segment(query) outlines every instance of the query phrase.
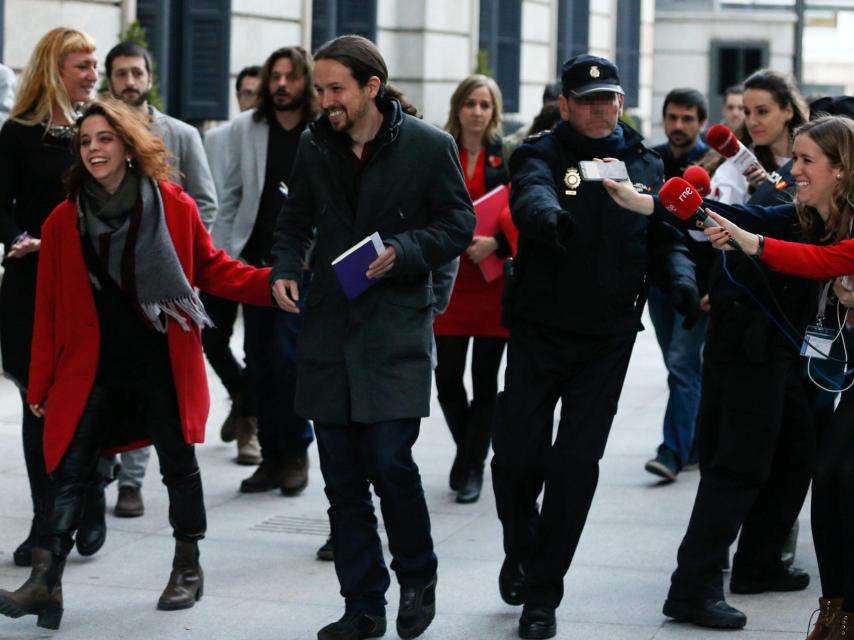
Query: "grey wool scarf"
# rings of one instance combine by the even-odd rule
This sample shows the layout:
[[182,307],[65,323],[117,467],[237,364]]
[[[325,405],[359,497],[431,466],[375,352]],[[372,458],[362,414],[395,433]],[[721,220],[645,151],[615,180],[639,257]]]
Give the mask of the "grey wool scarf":
[[[93,180],[86,181],[78,196],[78,214],[81,234],[90,238],[93,249],[103,269],[129,299],[135,302],[145,318],[155,330],[165,334],[168,319],[173,318],[185,332],[190,330],[188,319],[201,328],[213,325],[194,289],[190,285],[180,263],[166,224],[163,201],[158,186],[154,180],[128,171],[116,194],[109,194]],[[98,275],[90,273],[93,283],[100,289]],[[132,193],[138,184],[137,198]]]

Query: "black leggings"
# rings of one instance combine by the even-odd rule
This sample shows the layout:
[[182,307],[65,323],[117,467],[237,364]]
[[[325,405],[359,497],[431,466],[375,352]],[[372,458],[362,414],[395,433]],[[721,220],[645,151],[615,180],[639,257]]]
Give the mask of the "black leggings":
[[145,426],[158,454],[162,478],[169,495],[169,520],[176,538],[191,542],[203,539],[206,527],[201,478],[193,446],[184,440],[174,386],[169,375],[168,380],[138,388],[129,388],[123,385],[96,383],[89,396],[85,409],[63,458],[53,474],[53,484],[45,524],[41,532],[39,547],[50,549],[55,556],[65,558],[73,546],[73,536],[78,527],[85,494],[97,465],[100,453],[113,430],[132,406],[138,421]]
[[498,386],[498,373],[506,342],[506,338],[494,337],[442,336],[436,336],[437,354],[437,366],[435,372],[438,400],[443,403],[468,402],[467,394],[463,382],[469,342],[473,339],[474,345],[472,359],[472,381],[473,385],[472,400],[480,402],[494,402],[497,394]]
[[[482,472],[485,460],[488,454],[498,386],[498,372],[507,339],[496,337],[436,336],[437,364],[435,373],[438,398],[453,438],[458,447],[454,465],[459,463],[467,470]],[[469,340],[474,342],[472,361],[472,399],[470,404],[463,383]]]
[[854,611],[854,390],[842,394],[842,399],[820,443],[816,470],[813,482],[812,499],[812,529],[824,597],[843,598],[843,611]]

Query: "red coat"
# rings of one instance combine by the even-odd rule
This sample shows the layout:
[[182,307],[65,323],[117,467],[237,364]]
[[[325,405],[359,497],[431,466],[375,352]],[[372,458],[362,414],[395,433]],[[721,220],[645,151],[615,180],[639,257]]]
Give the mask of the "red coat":
[[[56,470],[73,436],[96,378],[100,344],[99,321],[78,231],[76,202],[64,200],[51,214],[43,225],[36,294],[36,310],[27,402],[33,404],[46,403],[44,435],[44,454],[48,472]],[[162,182],[160,186],[168,229],[178,257],[190,285],[217,296],[255,305],[272,306],[271,291],[268,282],[269,269],[257,269],[245,265],[215,248],[201,221],[195,202],[175,184]],[[167,331],[168,346],[184,437],[187,443],[203,442],[210,401],[199,328],[193,324],[191,331],[184,331],[175,321],[169,321]]]

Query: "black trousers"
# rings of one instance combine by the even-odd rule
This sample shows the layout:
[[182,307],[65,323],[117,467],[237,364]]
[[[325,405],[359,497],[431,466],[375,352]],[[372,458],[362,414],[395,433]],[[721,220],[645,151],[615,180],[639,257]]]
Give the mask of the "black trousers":
[[[505,554],[513,561],[523,563],[526,568],[525,603],[536,606],[558,607],[563,595],[563,578],[569,568],[583,530],[598,481],[599,463],[605,448],[635,340],[636,334],[607,337],[579,336],[548,328],[517,324],[511,329],[504,392],[500,394],[493,434],[493,479],[498,515],[503,528]],[[559,398],[563,403],[556,438],[552,444],[554,409]],[[537,509],[537,497],[544,487],[542,510]]]
[[[498,374],[507,339],[496,337],[436,336],[437,360],[435,375],[438,398],[453,438],[457,446],[457,456],[465,468],[478,471],[482,470],[488,453],[498,387]],[[473,343],[471,374],[472,378],[472,397],[470,403],[463,381],[469,344]]]
[[842,395],[842,399],[821,439],[812,492],[812,529],[824,597],[843,598],[843,611],[854,612],[854,393],[848,391]]
[[44,420],[36,417],[30,410],[25,398],[25,393],[21,391],[23,417],[22,422],[22,437],[24,456],[30,488],[33,510],[33,531],[37,536],[43,524],[49,496],[50,479],[46,471],[43,448],[43,436]]
[[434,553],[429,516],[418,468],[413,459],[411,450],[419,434],[421,419],[411,418],[368,424],[353,423],[345,425],[315,423],[320,462],[330,506],[328,513],[331,525],[335,567],[347,611],[384,615],[385,595],[391,580],[385,565],[370,489],[371,485],[378,496],[392,556],[391,567],[401,585],[420,586],[429,582],[437,571],[437,560]]
[[182,432],[178,406],[171,375],[145,386],[112,381],[98,381],[92,389],[80,421],[63,458],[53,474],[53,484],[46,521],[40,540],[40,546],[51,550],[54,555],[64,559],[73,547],[73,536],[78,527],[85,492],[95,471],[101,450],[109,435],[130,409],[145,427],[154,444],[160,463],[160,470],[169,495],[169,520],[176,538],[187,541],[198,541],[204,537],[206,526],[201,477],[193,446],[185,442]]
[[231,350],[230,343],[238,311],[239,303],[202,292],[199,296],[215,326],[202,329],[202,343],[205,356],[231,397],[241,397],[240,407],[242,415],[256,416],[254,402],[251,392],[252,388],[248,382],[249,374],[236,358]]
[[741,529],[738,548],[733,559],[732,575],[765,573],[779,567],[783,545],[800,511],[808,489],[815,461],[815,434],[812,422],[812,412],[800,377],[801,363],[788,347],[777,346],[765,362],[751,363],[744,360],[725,362],[705,358],[698,432],[701,479],[688,527],[678,552],[678,566],[673,575],[669,597],[680,600],[724,599],[721,560]]

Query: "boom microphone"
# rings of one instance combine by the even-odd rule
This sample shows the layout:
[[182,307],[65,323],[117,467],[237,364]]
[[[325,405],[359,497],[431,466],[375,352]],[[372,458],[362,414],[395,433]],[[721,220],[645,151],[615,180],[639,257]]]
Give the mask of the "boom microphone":
[[694,187],[701,197],[707,197],[711,192],[711,180],[707,171],[701,166],[693,165],[686,168],[683,174],[684,180]]
[[762,167],[754,154],[740,142],[731,130],[723,124],[716,124],[711,127],[708,132],[707,137],[709,144],[713,149],[733,163],[742,174],[746,174],[753,167]]
[[[667,210],[676,217],[684,221],[695,219],[701,221],[704,227],[719,227],[718,223],[709,217],[703,207],[703,200],[697,190],[687,181],[677,176],[667,181],[659,191],[658,198]],[[741,250],[741,248],[732,237],[728,242],[733,246]]]

